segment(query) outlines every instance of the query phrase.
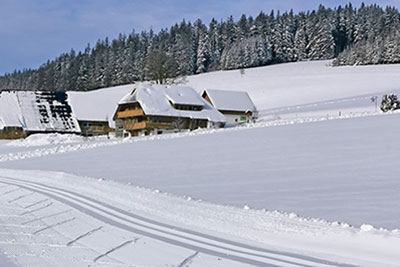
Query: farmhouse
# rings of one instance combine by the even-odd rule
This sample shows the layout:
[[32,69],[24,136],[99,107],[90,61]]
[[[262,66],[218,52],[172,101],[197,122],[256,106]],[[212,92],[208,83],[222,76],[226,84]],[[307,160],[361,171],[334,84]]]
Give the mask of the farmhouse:
[[248,122],[251,122],[255,120],[257,115],[257,111],[252,101],[247,92],[235,91],[213,90],[208,89],[203,91],[202,97],[206,100],[220,112],[226,116],[226,125],[235,125]]
[[34,133],[79,133],[80,129],[78,124],[67,101],[67,95],[63,92],[50,92],[16,91],[0,91],[0,138],[5,139],[13,139],[22,138]]
[[81,130],[81,134],[85,136],[94,136],[105,135],[115,131],[114,121],[112,119],[117,107],[118,101],[124,96],[131,91],[134,85],[126,85],[122,86],[118,86],[85,92],[79,92],[73,91],[67,92],[68,96],[68,101],[72,108],[74,114],[78,121]]
[[190,87],[154,85],[147,83],[137,84],[131,92],[121,99],[114,117],[116,128],[116,136],[123,136],[130,135],[135,136],[142,135],[159,134],[169,132],[176,132],[184,130],[191,130],[199,128],[216,128],[223,127],[225,123],[225,117]]

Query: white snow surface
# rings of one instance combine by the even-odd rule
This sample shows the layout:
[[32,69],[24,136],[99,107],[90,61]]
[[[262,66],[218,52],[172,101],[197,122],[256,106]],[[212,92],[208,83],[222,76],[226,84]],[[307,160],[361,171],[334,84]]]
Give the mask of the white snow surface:
[[71,91],[67,92],[68,96],[69,102],[75,115],[78,120],[101,121],[108,121],[110,126],[114,127],[113,117],[118,105],[120,99],[131,91],[134,85],[125,85],[121,86],[118,86],[95,90],[87,92],[81,92]]
[[[397,152],[400,148],[396,142],[389,142],[385,140],[395,140],[400,132],[400,125],[392,123],[399,119],[400,114],[344,119],[334,119],[326,121],[308,122],[294,121],[257,124],[251,127],[241,127],[209,131],[205,130],[179,134],[166,135],[59,146],[23,152],[0,155],[1,167],[20,169],[36,169],[62,171],[90,177],[103,178],[160,190],[178,195],[184,195],[217,203],[239,206],[247,205],[252,208],[294,212],[303,216],[343,222],[358,226],[368,224],[389,229],[400,228],[400,218],[392,211],[400,209],[399,182],[397,175],[400,169],[397,163]],[[392,129],[387,132],[380,129]],[[54,156],[42,157],[50,154]]]
[[165,90],[165,95],[167,98],[169,100],[174,104],[192,105],[204,107],[204,101],[192,88],[177,86],[173,86],[171,87],[166,87]]
[[339,266],[396,266],[400,259],[398,248],[400,244],[400,232],[391,232],[369,228],[353,228],[346,224],[330,223],[321,220],[305,219],[292,214],[245,209],[216,205],[201,201],[175,197],[164,193],[108,181],[91,179],[59,173],[36,171],[16,171],[0,169],[0,198],[2,202],[0,220],[2,226],[0,247],[10,259],[20,266],[206,266],[312,266],[316,267]]
[[258,110],[272,109],[282,107],[293,106],[353,97],[369,94],[378,96],[387,91],[400,89],[400,81],[399,77],[400,69],[400,64],[388,65],[331,67],[331,60],[319,61],[302,62],[273,65],[263,67],[246,69],[243,76],[239,70],[213,72],[187,77],[187,84],[199,92],[209,88],[222,90],[243,91],[247,91]]
[[219,110],[230,111],[245,111],[243,112],[251,111],[253,112],[257,110],[254,105],[247,92],[241,91],[233,91],[221,90],[207,89],[206,92],[212,103],[215,108]]
[[[81,142],[88,139],[82,136],[73,134],[68,134],[53,133],[49,134],[35,134],[31,135],[24,139],[19,139],[10,141],[5,145],[13,147],[37,147],[49,145],[68,144]],[[98,140],[101,137],[97,137]]]
[[22,115],[16,94],[9,92],[1,92],[0,95],[0,129],[2,129],[7,126],[10,127],[21,127],[23,120]]
[[399,112],[382,115],[369,98],[392,92],[400,92],[399,65],[331,68],[328,61],[285,64],[245,70],[243,77],[239,71],[216,72],[188,77],[188,85],[200,92],[207,88],[247,91],[260,111],[260,122],[242,127],[123,139],[78,139],[70,143],[64,136],[38,136],[25,142],[0,140],[0,169],[0,183],[0,264],[12,262],[20,266],[307,266],[399,266],[400,229],[400,189],[398,155],[400,148],[397,140],[400,133]]
[[[126,95],[120,102],[121,103],[139,102],[143,110],[146,115],[165,116],[184,117],[196,119],[206,119],[215,122],[225,122],[226,118],[205,100],[195,91],[192,88],[183,86],[172,86],[156,85],[148,83],[138,83],[130,94]],[[181,104],[201,106],[204,108],[200,111],[180,110],[174,108],[170,103],[170,101],[176,104]]]

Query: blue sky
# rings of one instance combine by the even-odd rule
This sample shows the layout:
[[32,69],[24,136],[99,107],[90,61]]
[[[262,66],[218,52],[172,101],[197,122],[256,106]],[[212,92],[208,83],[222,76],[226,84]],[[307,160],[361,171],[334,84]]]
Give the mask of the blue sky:
[[[15,69],[36,68],[49,59],[53,59],[64,52],[68,52],[72,48],[77,51],[83,50],[88,43],[94,44],[97,39],[104,39],[107,35],[110,39],[117,37],[119,33],[129,33],[134,29],[138,32],[152,28],[156,31],[162,28],[168,27],[184,19],[193,21],[199,18],[207,24],[213,17],[220,21],[232,14],[236,20],[243,14],[255,16],[261,11],[269,13],[271,9],[284,11],[292,8],[296,11],[303,11],[315,9],[321,4],[330,7],[344,5],[350,1],[328,0],[309,0],[305,1],[297,0],[166,0],[12,0],[0,0],[0,75]],[[390,5],[400,7],[400,0],[369,1],[365,0],[366,4],[377,2],[380,6]],[[359,6],[362,1],[352,1],[354,6]]]

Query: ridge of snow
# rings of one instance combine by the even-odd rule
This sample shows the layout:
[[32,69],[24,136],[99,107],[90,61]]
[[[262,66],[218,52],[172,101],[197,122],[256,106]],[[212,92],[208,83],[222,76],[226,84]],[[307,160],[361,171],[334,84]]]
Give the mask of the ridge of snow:
[[[308,118],[301,118],[286,120],[274,120],[270,121],[266,120],[258,123],[247,124],[240,126],[228,128],[212,129],[200,129],[192,131],[166,134],[140,137],[124,138],[125,139],[115,138],[109,140],[105,137],[83,138],[80,140],[84,142],[78,142],[80,138],[74,139],[77,141],[66,142],[63,141],[64,137],[68,139],[68,135],[57,135],[48,136],[47,134],[41,135],[32,135],[34,139],[38,138],[40,141],[34,146],[35,141],[31,142],[28,137],[27,141],[21,140],[9,141],[6,146],[11,146],[30,147],[54,144],[58,145],[47,148],[39,148],[32,150],[18,152],[12,153],[0,154],[0,162],[20,160],[58,154],[73,152],[83,150],[119,145],[129,143],[141,142],[157,140],[166,140],[186,137],[189,136],[204,135],[261,128],[270,127],[277,127],[288,126],[297,124],[314,123],[336,120],[354,119],[359,118],[379,116],[392,116],[400,113],[400,111],[396,111],[391,113],[371,113],[367,112],[363,113],[340,116],[324,116]],[[51,141],[52,137],[56,137],[54,141]],[[91,140],[91,142],[85,142]]]

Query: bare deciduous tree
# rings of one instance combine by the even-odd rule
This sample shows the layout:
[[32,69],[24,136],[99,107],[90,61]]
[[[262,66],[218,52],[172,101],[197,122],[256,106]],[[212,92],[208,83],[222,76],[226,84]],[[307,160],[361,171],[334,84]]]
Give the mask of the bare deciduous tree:
[[177,77],[177,64],[174,59],[169,56],[165,53],[161,51],[152,51],[148,56],[146,62],[145,70],[147,79],[152,80],[159,84],[165,84],[169,79],[173,79]]

